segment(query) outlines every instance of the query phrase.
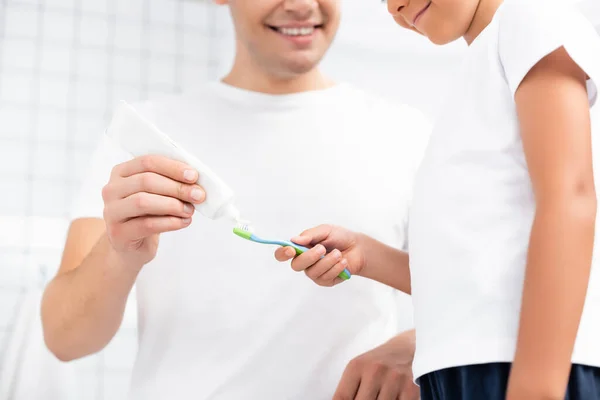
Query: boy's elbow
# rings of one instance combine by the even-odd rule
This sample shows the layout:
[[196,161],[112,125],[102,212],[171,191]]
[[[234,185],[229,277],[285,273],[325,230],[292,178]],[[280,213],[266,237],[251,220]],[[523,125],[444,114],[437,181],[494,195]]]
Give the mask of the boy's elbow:
[[585,226],[595,227],[595,224],[597,212],[597,197],[593,178],[579,180],[571,194],[573,201],[573,208],[572,212],[574,217],[577,218],[578,222]]
[[565,196],[566,203],[561,208],[564,212],[565,216],[570,222],[572,227],[582,232],[589,232],[593,235],[595,229],[597,210],[597,199],[594,184],[587,181],[584,181],[571,187],[569,191],[566,191]]
[[562,215],[571,223],[582,227],[583,228],[595,226],[597,210],[597,199],[595,185],[592,177],[576,178],[570,180],[568,184],[558,185],[550,190],[545,190],[538,199],[537,204],[538,209],[548,215]]

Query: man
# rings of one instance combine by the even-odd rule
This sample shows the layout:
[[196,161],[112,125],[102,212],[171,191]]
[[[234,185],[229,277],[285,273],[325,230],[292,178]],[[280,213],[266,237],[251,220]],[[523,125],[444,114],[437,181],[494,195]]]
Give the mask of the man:
[[[279,265],[268,248],[234,237],[228,224],[193,215],[192,205],[211,195],[195,184],[197,172],[178,162],[154,156],[131,159],[105,137],[95,155],[70,227],[59,272],[45,290],[42,314],[46,344],[60,360],[73,360],[101,350],[118,330],[128,294],[136,283],[139,320],[139,348],[131,382],[130,399],[311,399],[413,399],[418,396],[409,371],[414,344],[411,331],[395,337],[401,327],[410,327],[411,312],[409,299],[381,285],[356,277],[331,290],[316,287],[310,280]],[[323,220],[359,229],[395,246],[404,246],[406,214],[412,175],[422,153],[428,128],[426,120],[410,107],[391,105],[344,84],[333,84],[316,67],[334,39],[339,23],[339,0],[229,0],[229,5],[236,32],[236,54],[232,70],[219,82],[208,84],[200,92],[137,104],[136,109],[219,174],[236,191],[236,205],[263,235],[283,238]]]

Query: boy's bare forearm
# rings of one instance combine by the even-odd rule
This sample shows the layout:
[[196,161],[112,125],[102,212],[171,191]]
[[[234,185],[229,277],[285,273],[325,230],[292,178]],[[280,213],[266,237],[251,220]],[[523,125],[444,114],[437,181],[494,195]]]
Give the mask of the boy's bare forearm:
[[140,268],[125,265],[113,252],[106,235],[103,235],[91,252],[77,268],[57,276],[50,282],[45,291],[42,303],[42,319],[46,344],[57,357],[64,361],[80,358],[101,350],[113,337],[121,324],[127,299]]
[[568,381],[572,354],[586,295],[590,272],[593,247],[596,206],[594,197],[590,195],[572,203],[566,202],[546,207],[539,207],[531,234],[528,263],[526,273],[516,356],[512,372],[509,396],[510,400],[529,399],[563,399]]
[[411,288],[408,253],[387,245],[365,235],[361,235],[360,239],[365,250],[365,266],[360,275],[379,282],[394,288],[408,294],[411,294]]

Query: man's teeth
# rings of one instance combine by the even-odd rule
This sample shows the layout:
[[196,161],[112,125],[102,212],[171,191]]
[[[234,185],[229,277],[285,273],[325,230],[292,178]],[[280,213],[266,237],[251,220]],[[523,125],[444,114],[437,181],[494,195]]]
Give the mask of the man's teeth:
[[306,36],[311,35],[314,31],[315,27],[313,27],[291,28],[280,27],[282,28],[277,28],[279,32],[285,35],[292,36]]

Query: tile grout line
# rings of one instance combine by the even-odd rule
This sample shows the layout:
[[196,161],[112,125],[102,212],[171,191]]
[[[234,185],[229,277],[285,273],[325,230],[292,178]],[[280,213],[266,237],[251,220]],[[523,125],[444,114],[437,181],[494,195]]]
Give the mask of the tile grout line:
[[[36,137],[36,133],[39,127],[40,121],[39,115],[41,106],[41,66],[42,62],[44,41],[43,34],[43,22],[44,8],[45,4],[40,0],[37,7],[37,37],[35,43],[35,52],[31,93],[32,97],[30,106],[31,114],[31,124],[29,136],[29,148],[27,168],[29,179],[27,179],[27,197],[25,209],[26,216],[33,216],[35,211],[34,202],[35,190],[35,157],[37,146]],[[28,244],[25,251],[24,257],[28,265],[32,255],[31,246],[31,240],[33,233],[33,227],[32,222],[29,218],[25,230],[25,239]],[[22,282],[24,288],[30,285],[26,282]]]
[[[76,100],[79,80],[77,70],[78,66],[78,62],[77,58],[79,54],[80,47],[81,15],[82,4],[81,0],[75,0],[71,10],[73,34],[70,49],[70,63],[68,77],[68,88],[66,117],[65,148],[65,156],[64,161],[67,175],[72,170],[71,155],[73,148],[72,143],[77,134],[76,130],[77,124],[77,107]],[[69,207],[64,208],[64,218],[68,219]],[[67,203],[70,203],[70,193],[66,193]]]

